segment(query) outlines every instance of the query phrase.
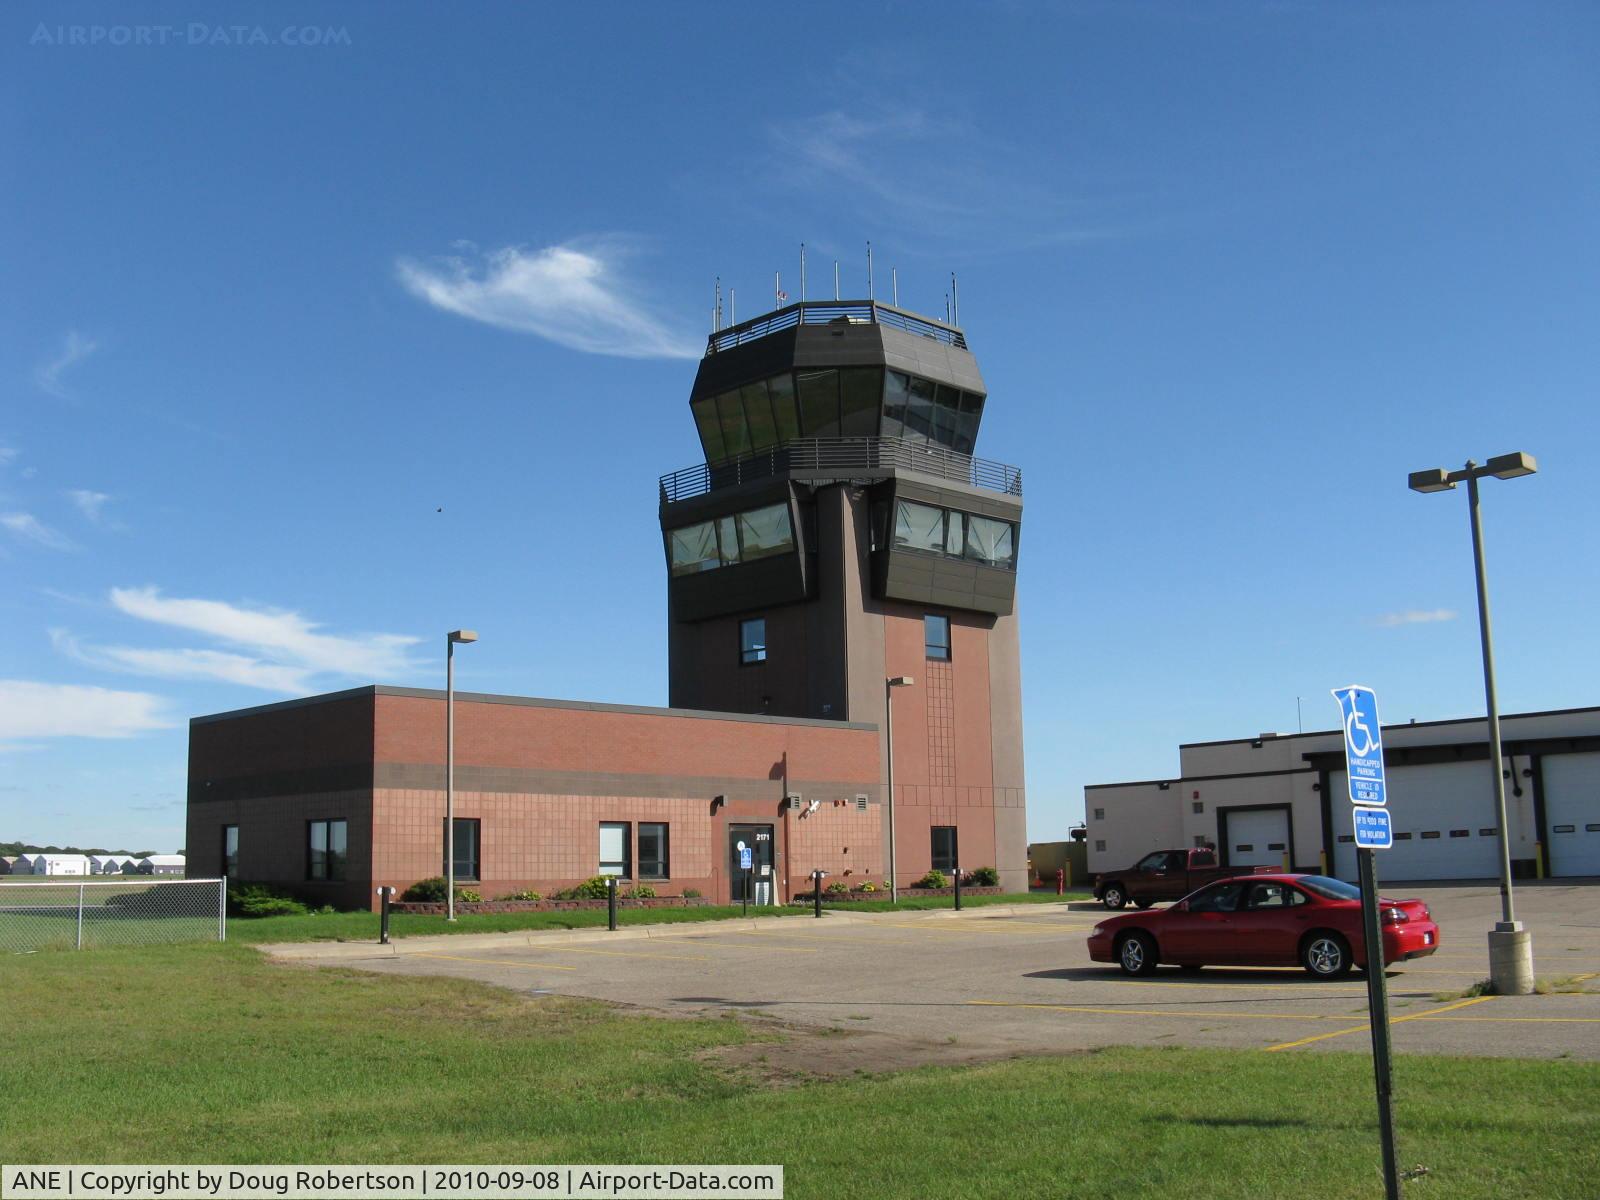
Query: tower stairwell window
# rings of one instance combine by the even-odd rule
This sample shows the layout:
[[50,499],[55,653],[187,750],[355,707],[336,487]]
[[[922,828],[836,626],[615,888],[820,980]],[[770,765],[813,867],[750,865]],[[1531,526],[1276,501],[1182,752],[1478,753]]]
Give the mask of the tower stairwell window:
[[948,616],[932,614],[924,616],[925,632],[925,657],[930,660],[947,661],[951,660],[950,624]]
[[767,661],[767,644],[766,623],[764,618],[743,619],[740,623],[740,664],[748,665]]

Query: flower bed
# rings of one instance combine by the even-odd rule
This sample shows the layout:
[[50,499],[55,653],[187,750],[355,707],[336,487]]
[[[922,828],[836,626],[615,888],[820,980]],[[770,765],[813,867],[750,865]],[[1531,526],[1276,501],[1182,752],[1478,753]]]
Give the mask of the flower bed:
[[[607,908],[608,900],[565,900],[456,902],[455,909],[458,914],[493,913],[510,913],[596,909],[603,910]],[[703,897],[679,897],[629,898],[618,897],[616,902],[619,909],[630,908],[681,908],[705,906],[711,902]],[[402,902],[391,904],[392,912],[426,915],[443,915],[447,912],[445,902]]]
[[[830,892],[825,889],[823,895],[824,903],[842,902],[887,901],[891,898],[888,887],[881,887],[871,892],[856,890],[840,893]],[[916,899],[948,896],[953,897],[955,889],[951,886],[937,889],[903,887],[899,889],[899,898],[904,899]],[[1003,894],[1003,889],[998,886],[962,886],[962,897]],[[814,903],[814,892],[806,891],[796,895],[792,902]]]

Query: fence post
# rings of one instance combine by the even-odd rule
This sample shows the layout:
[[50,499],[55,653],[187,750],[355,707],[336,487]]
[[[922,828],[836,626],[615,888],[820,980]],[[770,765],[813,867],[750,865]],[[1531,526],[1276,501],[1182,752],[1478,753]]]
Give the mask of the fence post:
[[85,893],[85,886],[80,883],[78,892],[76,949],[81,950],[83,946],[83,928]]
[[962,883],[961,870],[957,864],[954,873],[954,908],[957,912],[962,910]]
[[218,910],[218,941],[223,943],[226,939],[226,889],[227,881],[225,876],[218,881],[219,887]]

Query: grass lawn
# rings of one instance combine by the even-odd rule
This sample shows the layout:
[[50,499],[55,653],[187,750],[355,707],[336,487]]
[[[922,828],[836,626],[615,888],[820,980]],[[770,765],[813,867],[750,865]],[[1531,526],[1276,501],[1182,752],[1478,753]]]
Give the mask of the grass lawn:
[[[453,925],[441,917],[398,913],[391,916],[391,936],[602,927],[608,922],[604,906],[594,909],[460,915]],[[227,939],[250,944],[322,940],[377,941],[379,934],[379,916],[374,913],[357,912],[229,920]],[[618,925],[713,921],[742,916],[741,907],[735,905],[688,908],[618,909]],[[856,911],[884,911],[950,908],[954,904],[949,897],[906,900],[896,905],[885,901],[825,903],[825,910]],[[1026,894],[1006,894],[963,898],[964,907],[1087,899],[1080,895],[1042,897]],[[810,916],[813,909],[794,906],[772,907],[750,906],[747,916],[754,918]]]
[[[4,959],[4,1057],[9,1075],[49,1085],[0,1090],[0,1157],[9,1162],[659,1162],[783,1163],[790,1198],[1071,1196],[1075,1198],[1370,1197],[1380,1194],[1369,1060],[1363,1055],[1132,1049],[819,1082],[718,1063],[716,1049],[788,1036],[732,1016],[689,1021],[630,1015],[594,1003],[524,995],[444,978],[383,977],[267,963],[245,946],[213,944]],[[1600,1065],[1573,1062],[1403,1057],[1396,1067],[1401,1164],[1431,1169],[1407,1191],[1457,1200],[1592,1196],[1600,1096]]]

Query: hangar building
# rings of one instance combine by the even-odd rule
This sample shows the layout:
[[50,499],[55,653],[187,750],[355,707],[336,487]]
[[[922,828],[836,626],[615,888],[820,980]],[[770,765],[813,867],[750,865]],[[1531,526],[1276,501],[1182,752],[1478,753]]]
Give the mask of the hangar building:
[[[1279,865],[1356,880],[1356,866],[1341,731],[1276,734],[1179,746],[1180,774],[1176,778],[1085,787],[1089,870],[1094,873],[1129,867],[1151,850],[1214,844],[1224,866]],[[1499,878],[1499,860],[1486,720],[1479,718],[1385,726],[1383,736],[1394,847],[1380,853],[1381,879],[1399,881]],[[1600,707],[1501,716],[1503,763],[1513,873],[1520,876],[1600,876]]]

